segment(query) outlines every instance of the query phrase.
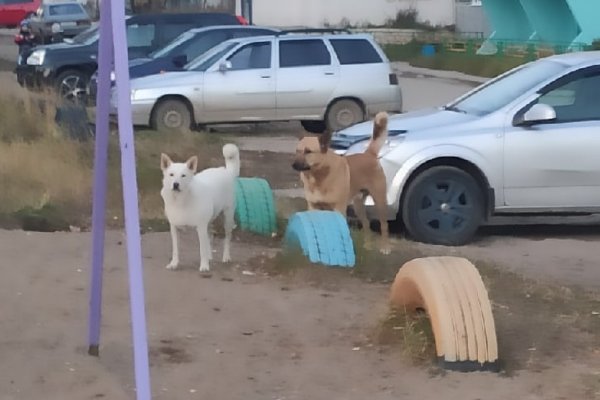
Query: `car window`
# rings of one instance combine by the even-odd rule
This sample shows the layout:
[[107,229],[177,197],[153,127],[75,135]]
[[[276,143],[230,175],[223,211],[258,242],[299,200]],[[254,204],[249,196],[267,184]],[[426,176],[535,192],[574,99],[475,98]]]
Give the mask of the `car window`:
[[383,62],[381,57],[371,43],[365,39],[331,39],[330,41],[341,65],[352,64],[358,64],[379,63]]
[[271,42],[259,42],[249,44],[242,47],[229,57],[228,59],[231,63],[231,70],[244,70],[248,69],[271,68]]
[[132,24],[127,26],[127,37],[128,47],[146,47],[151,46],[155,37],[155,24],[146,24],[142,25],[136,24]]
[[192,23],[166,23],[161,26],[161,37],[162,43],[168,43],[177,38],[180,34],[189,30],[195,27],[196,25]]
[[557,118],[554,123],[583,121],[588,120],[600,120],[600,72],[595,74],[584,76],[577,76],[543,94],[536,102],[549,105],[555,109]]
[[82,14],[84,9],[78,4],[57,4],[49,6],[48,12],[50,16],[61,16],[77,14]]
[[310,39],[306,40],[284,40],[280,41],[279,50],[279,63],[281,68],[325,65],[329,65],[331,62],[331,56],[323,41],[319,39]]
[[149,56],[151,58],[158,58],[166,56],[170,54],[174,50],[180,47],[184,43],[194,37],[194,34],[190,32],[185,32],[176,38],[165,46],[150,53]]
[[72,42],[76,44],[90,44],[98,40],[98,34],[99,36],[98,29],[99,29],[96,25],[95,27],[91,27],[77,35],[72,39]]
[[211,31],[197,36],[193,39],[183,44],[177,51],[178,54],[185,54],[188,60],[192,60],[218,44],[224,41],[228,38],[228,34],[223,31]]
[[558,75],[568,67],[567,65],[549,60],[543,60],[523,65],[512,70],[507,74],[492,80],[487,83],[482,85],[464,98],[450,103],[447,108],[453,110],[481,116],[485,115],[500,109],[546,80]]
[[212,66],[219,60],[223,57],[239,44],[238,42],[234,41],[228,41],[220,44],[214,47],[202,55],[201,55],[184,66],[184,69],[192,71],[205,71]]

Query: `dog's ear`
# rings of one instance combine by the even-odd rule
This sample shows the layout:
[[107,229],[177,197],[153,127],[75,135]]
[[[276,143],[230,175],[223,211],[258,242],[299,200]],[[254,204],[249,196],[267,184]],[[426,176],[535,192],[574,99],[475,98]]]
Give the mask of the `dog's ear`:
[[198,160],[197,156],[192,156],[186,161],[186,165],[189,170],[196,172],[198,164]]
[[332,136],[332,132],[328,129],[326,129],[318,138],[320,146],[321,153],[327,153],[327,152],[329,148]]
[[172,163],[172,161],[168,155],[164,153],[161,153],[161,160],[160,164],[161,166],[161,170],[166,170]]

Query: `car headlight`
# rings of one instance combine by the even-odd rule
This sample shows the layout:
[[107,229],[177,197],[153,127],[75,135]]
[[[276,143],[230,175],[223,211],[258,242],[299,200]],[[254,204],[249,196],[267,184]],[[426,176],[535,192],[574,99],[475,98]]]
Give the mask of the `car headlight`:
[[41,50],[36,50],[32,52],[32,53],[27,59],[27,64],[30,65],[43,65],[45,60],[46,50],[44,49],[39,49]]
[[114,71],[111,71],[110,75],[110,79],[113,83],[116,79],[116,76]]

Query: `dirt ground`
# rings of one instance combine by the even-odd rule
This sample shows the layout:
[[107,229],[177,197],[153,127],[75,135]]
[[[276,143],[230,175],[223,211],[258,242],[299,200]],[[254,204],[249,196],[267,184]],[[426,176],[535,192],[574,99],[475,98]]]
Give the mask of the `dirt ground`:
[[[277,248],[236,240],[233,247],[234,263],[230,265],[214,264],[211,278],[203,278],[197,273],[196,238],[191,232],[182,236],[182,269],[175,272],[165,270],[169,255],[168,232],[143,235],[144,270],[153,395],[157,399],[319,399],[326,398],[363,399],[438,399],[442,393],[445,399],[555,399],[582,400],[600,398],[600,353],[597,347],[569,354],[570,345],[560,338],[556,343],[556,356],[546,356],[543,367],[523,366],[509,374],[441,372],[411,364],[397,346],[383,346],[373,342],[372,333],[387,313],[388,284],[368,283],[338,272],[334,278],[318,282],[292,277],[272,277],[259,273],[248,275],[257,266],[248,264],[252,256],[273,254]],[[0,253],[3,257],[0,285],[0,399],[134,399],[124,235],[116,230],[108,232],[104,284],[102,342],[100,359],[86,355],[89,247],[91,236],[87,233],[31,233],[19,231],[0,231]],[[512,335],[534,336],[527,358],[536,366],[535,332],[513,330]],[[591,274],[596,274],[593,243],[587,254],[579,253]],[[524,240],[519,246],[511,245],[512,258],[525,258],[530,241]],[[531,259],[528,269],[543,273],[547,259]],[[546,253],[556,247],[556,241],[548,241]],[[497,254],[495,261],[502,261],[504,254]],[[221,246],[219,242],[215,247],[220,257]]]

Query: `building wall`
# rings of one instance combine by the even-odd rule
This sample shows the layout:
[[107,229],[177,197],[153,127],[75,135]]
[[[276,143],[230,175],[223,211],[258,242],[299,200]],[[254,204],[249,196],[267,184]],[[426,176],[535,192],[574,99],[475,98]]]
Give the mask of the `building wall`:
[[490,35],[491,31],[490,25],[482,7],[479,5],[472,5],[469,3],[456,3],[456,31],[475,38],[480,37],[486,37]]
[[[252,0],[252,16],[254,24],[284,27],[300,26],[321,27],[327,24],[336,25],[345,20],[353,25],[373,24],[378,25],[384,24],[388,19],[394,19],[398,11],[413,8],[417,11],[419,21],[442,26],[455,24],[454,7],[454,0]],[[241,0],[238,0],[238,10],[241,10]]]

